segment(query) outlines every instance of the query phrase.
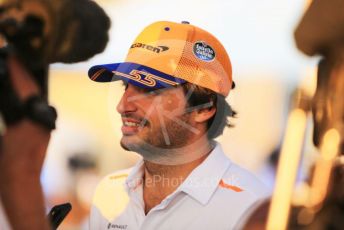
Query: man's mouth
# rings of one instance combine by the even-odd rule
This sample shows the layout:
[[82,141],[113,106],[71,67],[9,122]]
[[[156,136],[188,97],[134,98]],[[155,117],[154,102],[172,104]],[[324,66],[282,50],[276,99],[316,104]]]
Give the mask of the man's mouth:
[[125,135],[132,135],[137,133],[145,126],[146,122],[143,120],[139,120],[127,118],[123,118],[122,120],[123,124],[121,130],[124,136]]
[[124,126],[135,127],[139,127],[140,125],[140,124],[133,122],[126,121],[122,124],[124,124]]

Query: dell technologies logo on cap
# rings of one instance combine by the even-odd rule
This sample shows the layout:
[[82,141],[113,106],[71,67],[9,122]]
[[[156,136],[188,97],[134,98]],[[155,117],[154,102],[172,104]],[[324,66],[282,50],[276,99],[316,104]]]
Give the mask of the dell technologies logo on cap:
[[141,43],[137,43],[133,44],[130,48],[143,48],[153,52],[158,53],[163,52],[169,49],[169,47],[165,46],[157,46],[157,47]]
[[215,56],[215,52],[213,48],[205,43],[206,42],[199,41],[195,43],[193,47],[193,52],[196,57],[201,60],[210,62],[210,61],[214,60]]

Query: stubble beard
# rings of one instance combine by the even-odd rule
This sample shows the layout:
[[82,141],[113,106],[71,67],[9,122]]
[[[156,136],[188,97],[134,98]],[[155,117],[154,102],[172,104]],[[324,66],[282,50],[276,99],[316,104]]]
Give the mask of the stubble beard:
[[[134,139],[127,141],[122,140],[126,137],[123,137],[120,143],[122,148],[128,151],[136,152],[142,156],[145,160],[158,162],[161,160],[167,160],[173,157],[177,149],[181,149],[186,147],[190,142],[194,134],[190,130],[189,128],[174,122],[175,121],[168,119],[164,119],[165,127],[158,127],[154,129],[150,129],[142,135],[136,135],[130,138]],[[190,126],[190,114],[184,114],[177,118],[182,122]],[[149,126],[144,128],[150,128]]]

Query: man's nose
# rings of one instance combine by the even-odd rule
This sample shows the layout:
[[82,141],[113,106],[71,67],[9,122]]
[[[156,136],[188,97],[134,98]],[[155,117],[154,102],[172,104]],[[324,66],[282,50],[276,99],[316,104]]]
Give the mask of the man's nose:
[[132,86],[128,85],[119,102],[116,108],[118,113],[122,114],[130,112],[133,112],[137,110],[137,108],[135,104],[135,100],[133,100],[135,95],[135,91]]

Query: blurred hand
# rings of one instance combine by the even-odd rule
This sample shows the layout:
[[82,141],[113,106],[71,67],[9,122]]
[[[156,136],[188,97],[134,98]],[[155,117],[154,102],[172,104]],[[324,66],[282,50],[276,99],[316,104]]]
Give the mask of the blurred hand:
[[[16,124],[7,127],[2,138],[1,155],[0,153],[2,167],[0,167],[0,171],[4,167],[10,170],[11,168],[15,169],[18,167],[26,167],[32,169],[34,172],[39,174],[43,163],[45,154],[50,137],[50,131],[34,123],[27,119],[24,119]],[[8,68],[12,84],[19,98],[23,101],[31,96],[40,94],[39,88],[22,65],[15,57],[11,56],[8,61]],[[13,165],[8,164],[9,161],[17,163]],[[2,162],[5,160],[6,158],[6,162]]]
[[[10,222],[13,229],[49,229],[48,223],[45,217],[45,212],[43,195],[40,183],[40,175],[50,137],[50,130],[25,118],[17,124],[7,126],[5,132],[1,138],[0,153],[0,191],[1,199]],[[31,96],[40,94],[39,88],[32,79],[21,63],[14,57],[8,57],[8,68],[12,84],[20,100],[23,101]]]

